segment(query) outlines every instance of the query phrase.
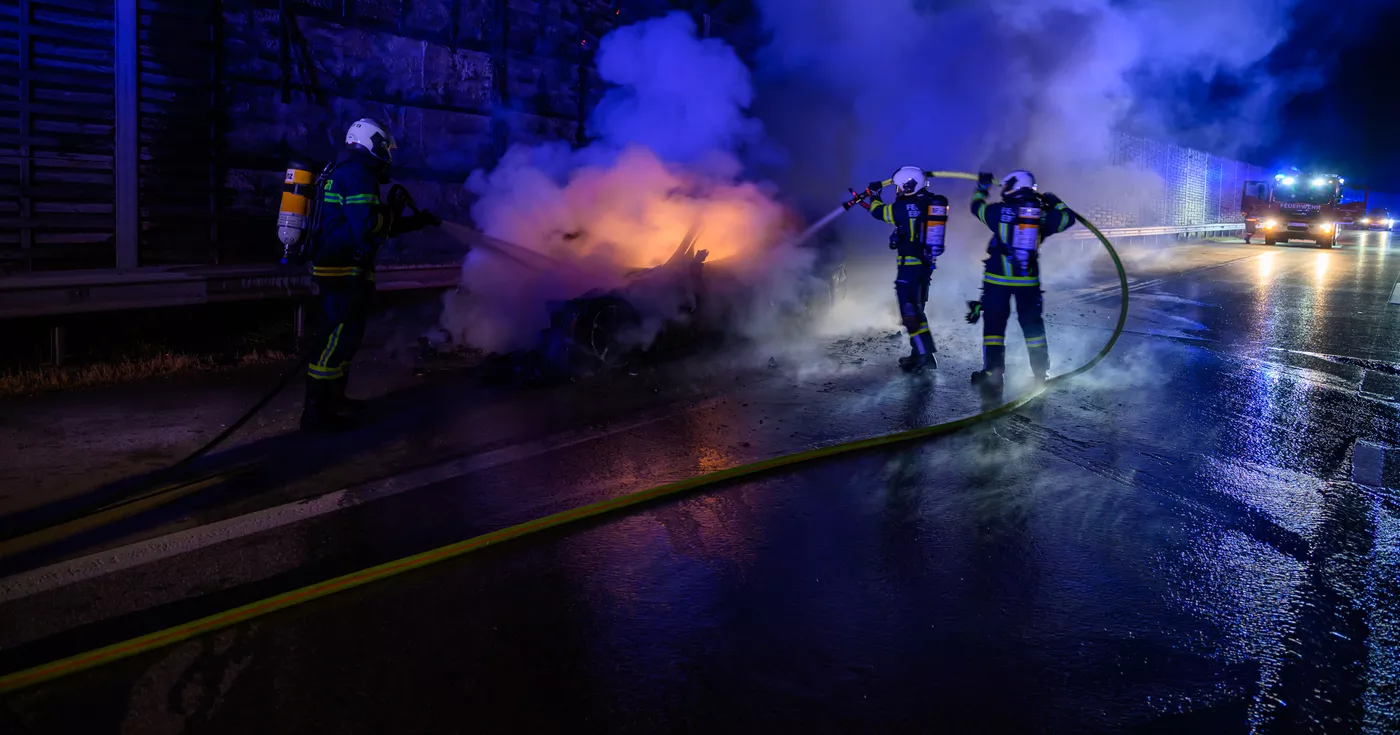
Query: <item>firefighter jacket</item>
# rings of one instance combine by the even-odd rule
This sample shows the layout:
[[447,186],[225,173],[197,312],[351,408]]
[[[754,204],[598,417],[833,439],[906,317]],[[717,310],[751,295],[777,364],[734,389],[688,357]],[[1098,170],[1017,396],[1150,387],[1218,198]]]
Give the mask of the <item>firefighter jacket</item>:
[[312,258],[312,276],[320,278],[335,278],[350,277],[372,280],[374,259],[390,233],[393,217],[381,200],[380,184],[384,173],[383,164],[368,154],[353,150],[333,167],[324,185]]
[[[891,247],[897,250],[900,265],[924,265],[933,266],[936,258],[944,252],[943,228],[946,224],[948,199],[923,189],[912,195],[899,197],[891,204],[884,203],[877,193],[871,203],[870,212],[873,217],[896,227],[890,241]],[[939,229],[930,236],[930,226]]]
[[1007,286],[1039,286],[1038,248],[1045,238],[1067,230],[1076,223],[1075,216],[1062,201],[1052,195],[1031,194],[1012,198],[998,203],[987,203],[987,190],[978,188],[973,197],[970,211],[993,232],[987,251],[989,256],[985,263],[984,283]]

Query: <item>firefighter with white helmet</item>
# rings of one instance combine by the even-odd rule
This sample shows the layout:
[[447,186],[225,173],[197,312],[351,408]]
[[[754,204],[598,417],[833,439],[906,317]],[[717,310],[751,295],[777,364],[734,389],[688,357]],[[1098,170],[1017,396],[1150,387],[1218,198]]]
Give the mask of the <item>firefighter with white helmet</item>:
[[351,423],[353,403],[345,395],[351,361],[363,338],[368,308],[374,289],[374,259],[386,239],[441,222],[429,212],[420,212],[400,185],[391,187],[387,201],[381,199],[381,185],[388,182],[388,173],[396,143],[386,124],[366,117],[353,123],[345,134],[345,153],[326,171],[320,193],[321,198],[311,230],[310,256],[312,276],[319,289],[320,318],[307,373],[307,391],[301,427],[309,431],[344,428]]
[[1039,279],[1038,247],[1045,238],[1069,229],[1077,221],[1072,211],[1054,194],[1038,192],[1034,177],[1026,170],[1015,170],[1003,177],[1002,202],[989,204],[986,197],[993,178],[990,173],[981,172],[971,206],[972,213],[993,231],[984,270],[981,301],[971,302],[967,322],[974,323],[985,316],[983,345],[984,369],[972,374],[972,382],[990,396],[999,396],[1002,390],[1005,359],[1006,329],[1013,300],[1036,380],[1041,383],[1047,379],[1049,366],[1048,344],[1043,318],[1043,295]]
[[[901,317],[910,339],[911,354],[899,360],[900,367],[909,372],[937,366],[934,355],[936,348],[925,313],[932,273],[936,266],[936,258],[943,253],[947,219],[948,198],[929,191],[929,174],[917,167],[902,167],[890,179],[870,183],[865,191],[857,195],[858,203],[870,210],[871,216],[895,227],[888,246],[897,253],[895,289]],[[896,189],[896,201],[888,204],[882,201],[882,190],[891,185]]]

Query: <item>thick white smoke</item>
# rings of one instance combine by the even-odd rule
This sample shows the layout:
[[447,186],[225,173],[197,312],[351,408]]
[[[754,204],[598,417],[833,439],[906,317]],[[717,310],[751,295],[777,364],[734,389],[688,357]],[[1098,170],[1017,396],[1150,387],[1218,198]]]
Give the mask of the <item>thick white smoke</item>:
[[[443,323],[458,339],[492,351],[530,347],[536,332],[547,324],[546,301],[576,297],[595,289],[612,290],[627,284],[633,270],[665,264],[692,228],[700,227],[696,248],[708,251],[708,263],[747,284],[801,274],[808,263],[804,257],[778,245],[791,222],[787,212],[759,184],[744,180],[737,152],[760,137],[762,127],[745,113],[753,95],[748,70],[730,47],[721,41],[697,38],[694,22],[680,13],[618,29],[601,40],[597,61],[598,74],[612,86],[593,112],[589,125],[598,142],[578,151],[562,143],[512,147],[493,170],[474,172],[466,186],[479,197],[471,213],[486,234],[521,246],[549,259],[551,266],[534,270],[483,251],[474,252],[463,265],[463,289],[449,300]],[[672,313],[679,304],[662,304],[656,307]]]
[[1185,92],[1222,77],[1238,80],[1246,91],[1232,106],[1251,115],[1213,140],[1215,153],[1229,154],[1242,142],[1254,143],[1269,132],[1266,112],[1274,110],[1301,82],[1272,79],[1259,65],[1287,35],[1294,0],[1188,0],[1181,2],[1125,2],[1121,0],[1001,0],[994,2],[899,0],[867,4],[824,0],[755,0],[772,39],[760,57],[758,108],[770,131],[789,151],[786,167],[801,174],[782,181],[797,186],[810,181],[803,194],[822,196],[833,181],[863,182],[906,164],[957,170],[1032,168],[1068,195],[1078,185],[1098,194],[1089,174],[1111,164],[1112,136],[1126,125],[1137,131],[1171,136],[1196,126]]
[[[1262,63],[1286,36],[1294,0],[1186,0],[1171,3],[1116,0],[884,0],[876,4],[835,0],[754,0],[769,38],[754,67],[755,78],[731,48],[719,40],[697,38],[693,21],[679,13],[618,29],[603,39],[597,59],[599,75],[613,86],[589,119],[596,143],[579,151],[562,144],[512,148],[495,169],[474,173],[467,186],[480,197],[472,213],[485,232],[552,258],[556,266],[536,272],[478,251],[463,266],[464,289],[451,300],[443,324],[469,343],[496,350],[528,346],[545,319],[544,302],[626,284],[629,270],[662,264],[697,221],[704,227],[698,246],[756,283],[781,291],[803,278],[810,259],[775,248],[789,222],[772,189],[752,183],[760,177],[781,183],[782,198],[814,216],[837,204],[848,185],[860,186],[903,165],[967,171],[1030,168],[1043,184],[1082,211],[1101,207],[1130,212],[1165,199],[1164,183],[1154,174],[1114,161],[1114,136],[1125,130],[1168,138],[1184,132],[1228,155],[1240,140],[1267,134],[1267,115],[1301,83],[1271,78]],[[857,280],[836,329],[884,324],[896,328],[886,227],[857,211],[839,221],[847,262]],[[967,213],[970,183],[937,182],[953,203],[948,249],[935,276],[929,315],[937,326],[961,312],[963,300],[975,297],[988,232]],[[1222,78],[1247,91],[1229,103],[1249,124],[1232,128],[1193,114],[1199,89]],[[1065,235],[1047,245],[1045,280],[1050,291],[1085,282],[1092,257],[1062,246]]]
[[[1269,77],[1262,63],[1286,36],[1295,0],[1188,0],[1181,2],[1106,0],[889,0],[877,3],[853,3],[842,0],[755,0],[771,40],[758,56],[755,111],[787,154],[769,174],[815,213],[846,185],[860,186],[905,165],[960,171],[1031,169],[1045,191],[1054,191],[1077,209],[1136,213],[1166,199],[1165,184],[1155,173],[1122,164],[1113,157],[1119,132],[1209,143],[1215,153],[1227,154],[1270,133],[1269,116],[1297,89],[1298,79],[1280,80]],[[975,298],[989,231],[969,215],[970,183],[940,180],[933,187],[952,201],[948,248],[935,274],[929,310],[935,330],[960,316],[966,299]],[[871,323],[898,324],[889,286],[888,227],[868,218],[848,217],[839,224],[847,263],[868,277],[836,329]],[[1043,276],[1051,302],[1065,288],[1088,281],[1095,251],[1066,247],[1064,235],[1047,242]],[[1202,88],[1224,78],[1246,91],[1229,105],[1239,114],[1222,126],[1196,109]]]

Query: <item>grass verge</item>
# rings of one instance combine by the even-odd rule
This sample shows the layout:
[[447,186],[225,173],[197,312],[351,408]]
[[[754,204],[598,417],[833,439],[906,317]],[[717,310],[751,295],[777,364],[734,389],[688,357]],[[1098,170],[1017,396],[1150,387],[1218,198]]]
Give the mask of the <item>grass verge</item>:
[[195,372],[234,369],[245,366],[286,362],[293,360],[293,355],[275,350],[258,350],[241,355],[233,360],[178,353],[166,353],[79,366],[45,366],[15,370],[0,374],[0,398],[63,390],[84,388],[116,384],[149,378]]

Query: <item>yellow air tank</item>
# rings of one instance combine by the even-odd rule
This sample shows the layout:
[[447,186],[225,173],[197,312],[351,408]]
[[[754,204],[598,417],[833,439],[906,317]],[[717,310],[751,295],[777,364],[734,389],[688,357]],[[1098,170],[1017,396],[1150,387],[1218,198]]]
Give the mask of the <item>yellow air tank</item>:
[[316,192],[315,180],[316,176],[308,166],[294,161],[286,170],[278,220],[278,235],[284,247],[282,263],[286,264],[298,258],[307,235],[313,197]]

